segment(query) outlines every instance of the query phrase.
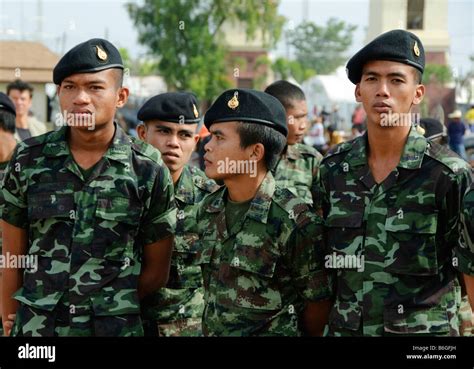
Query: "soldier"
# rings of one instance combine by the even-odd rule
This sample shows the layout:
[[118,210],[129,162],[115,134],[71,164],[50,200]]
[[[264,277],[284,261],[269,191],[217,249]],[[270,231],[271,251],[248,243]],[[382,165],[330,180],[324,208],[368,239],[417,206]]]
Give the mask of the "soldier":
[[211,336],[259,336],[280,335],[293,336],[300,335],[304,328],[308,334],[321,334],[327,319],[329,291],[325,273],[322,268],[321,241],[321,221],[304,202],[289,191],[277,187],[271,171],[286,143],[287,127],[284,109],[277,99],[261,91],[237,89],[224,92],[207,111],[204,121],[211,134],[211,139],[205,146],[205,172],[209,178],[222,180],[226,186],[205,197],[198,210],[198,231],[200,237],[197,262],[202,267],[205,293],[205,307],[203,317],[203,334]]
[[471,181],[470,167],[446,148],[430,142],[412,127],[411,108],[422,101],[424,90],[421,79],[424,68],[424,49],[418,37],[404,30],[393,30],[378,37],[363,48],[350,59],[347,65],[349,79],[354,83],[356,101],[362,103],[367,114],[368,128],[366,134],[336,147],[322,162],[320,167],[322,200],[327,245],[326,268],[335,267],[335,303],[330,314],[328,334],[334,336],[371,336],[424,334],[435,335],[459,335],[458,309],[461,297],[459,272],[464,274],[465,283],[473,285],[473,251],[459,249],[459,228],[460,200]]
[[[14,137],[15,131],[15,119],[16,113],[14,104],[4,93],[0,92],[0,183],[2,181],[7,164],[11,157],[17,142]],[[1,310],[2,312],[1,303],[2,298],[1,289],[1,285],[2,269],[0,265],[0,324],[1,322]],[[3,197],[0,187],[0,219],[1,219],[3,203]],[[2,235],[1,220],[0,223],[0,254],[2,251]],[[0,326],[0,335],[3,335],[3,326]]]
[[[470,265],[466,265],[465,268],[473,268],[473,259],[469,259],[469,255],[474,253],[474,181],[463,198],[463,206],[461,216],[463,229],[462,238],[463,242],[461,248],[461,252],[467,256],[462,260],[470,261]],[[461,325],[460,329],[463,336],[473,336],[474,332],[473,328],[474,326],[474,297],[474,284],[471,279],[467,279],[465,286],[467,298],[463,295],[463,299],[460,309],[460,317]]]
[[22,273],[20,269],[5,269],[3,283],[3,317],[16,312],[16,317],[11,334],[17,336],[137,336],[143,334],[139,299],[165,285],[168,276],[176,217],[172,184],[168,170],[161,160],[159,152],[150,145],[128,137],[114,121],[115,111],[126,103],[129,89],[122,87],[123,67],[121,56],[115,46],[103,39],[92,39],[78,45],[65,54],[54,68],[53,78],[67,125],[57,131],[29,139],[19,144],[9,164],[4,180],[3,194],[5,199],[3,215],[4,250],[17,257],[27,254],[34,263]]
[[185,92],[171,92],[157,95],[146,102],[138,112],[138,118],[145,123],[137,128],[138,137],[160,150],[163,160],[171,172],[178,211],[174,246],[168,285],[143,300],[142,309],[147,334],[163,336],[202,336],[201,322],[204,304],[201,269],[193,263],[197,252],[196,243],[198,236],[194,229],[198,204],[204,196],[214,191],[218,188],[214,181],[208,179],[202,171],[187,164],[199,139],[198,124],[201,119],[197,108],[198,102],[193,94]]
[[306,98],[303,91],[299,87],[284,80],[280,80],[273,83],[266,88],[265,92],[277,98],[285,108],[286,112],[288,131],[287,144],[275,169],[272,171],[277,185],[282,188],[286,188],[309,204],[316,203],[319,167],[322,156],[317,150],[310,146],[303,144],[302,141],[306,132],[308,123],[307,117],[308,113]]

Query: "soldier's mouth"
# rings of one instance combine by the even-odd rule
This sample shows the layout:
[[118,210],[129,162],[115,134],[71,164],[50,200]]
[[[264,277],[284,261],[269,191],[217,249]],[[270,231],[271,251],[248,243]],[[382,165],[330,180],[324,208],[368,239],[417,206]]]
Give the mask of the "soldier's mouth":
[[391,111],[392,109],[391,105],[388,104],[383,102],[378,102],[372,105],[372,106],[375,111],[379,113],[387,113]]
[[173,157],[178,158],[180,157],[177,153],[173,152],[166,152],[162,154],[162,156],[167,157]]

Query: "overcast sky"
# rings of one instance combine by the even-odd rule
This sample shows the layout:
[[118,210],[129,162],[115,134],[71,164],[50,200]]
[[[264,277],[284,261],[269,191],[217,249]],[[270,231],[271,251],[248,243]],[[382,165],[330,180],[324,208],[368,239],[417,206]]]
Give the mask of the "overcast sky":
[[[124,0],[107,0],[83,1],[69,0],[57,1],[45,0],[41,1],[42,23],[38,22],[39,6],[37,0],[0,0],[0,39],[35,40],[41,35],[42,41],[51,49],[60,54],[81,42],[94,37],[106,37],[119,47],[126,47],[134,58],[145,53],[145,49],[137,44],[137,34],[126,10]],[[332,16],[358,26],[354,36],[354,40],[348,56],[363,46],[369,13],[369,0],[308,0],[306,7],[303,0],[282,0],[278,11],[296,25],[305,18],[322,25]],[[474,0],[448,0],[448,30],[451,42],[450,63],[454,68],[461,68],[464,72],[470,68],[469,55],[474,54]],[[281,44],[274,53],[284,53],[285,49]]]

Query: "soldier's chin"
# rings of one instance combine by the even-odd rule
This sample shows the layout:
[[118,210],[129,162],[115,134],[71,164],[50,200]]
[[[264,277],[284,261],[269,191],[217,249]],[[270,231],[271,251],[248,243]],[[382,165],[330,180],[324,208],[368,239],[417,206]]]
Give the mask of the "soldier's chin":
[[208,178],[215,180],[223,180],[225,176],[224,174],[220,173],[214,168],[213,168],[210,166],[206,166],[205,169],[205,173]]

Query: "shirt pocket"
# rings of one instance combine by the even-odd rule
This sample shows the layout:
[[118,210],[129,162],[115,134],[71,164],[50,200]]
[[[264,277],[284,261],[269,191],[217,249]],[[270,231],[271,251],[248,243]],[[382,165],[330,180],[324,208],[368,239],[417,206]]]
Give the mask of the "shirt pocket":
[[364,232],[363,225],[364,209],[363,198],[355,199],[351,194],[343,192],[334,192],[331,197],[331,207],[325,221],[327,243],[330,250],[338,254],[349,255],[361,255],[363,251],[363,242]]
[[260,238],[246,239],[246,235],[238,234],[234,244],[234,251],[231,257],[229,271],[226,271],[226,264],[221,265],[221,269],[220,278],[224,279],[224,284],[233,289],[235,296],[233,300],[233,304],[242,308],[271,311],[282,309],[282,300],[280,292],[280,287],[275,273],[280,256],[278,251],[273,247],[273,240]]
[[383,314],[384,322],[384,331],[386,335],[415,335],[419,334],[440,335],[447,335],[450,331],[450,327],[447,309],[439,305],[434,307],[424,307],[406,308],[400,311],[399,309],[385,309]]
[[202,286],[202,277],[200,267],[196,263],[196,259],[198,252],[197,246],[199,245],[198,239],[198,235],[194,233],[187,233],[187,234],[175,236],[175,241],[171,264],[169,281],[167,287],[176,289],[187,288],[197,288]]
[[69,253],[72,236],[72,232],[75,216],[75,206],[73,193],[69,194],[61,193],[59,189],[57,191],[46,184],[46,191],[37,191],[28,193],[28,203],[29,237],[30,243],[28,253],[37,255],[43,257],[53,257],[59,259],[67,257]]
[[92,257],[120,262],[131,262],[134,258],[134,249],[135,241],[139,228],[142,209],[140,205],[128,198],[115,196],[113,197],[99,196],[97,200],[97,206],[95,212],[96,222],[94,232],[94,241],[91,248],[92,253]]
[[390,208],[386,219],[385,226],[387,233],[387,244],[390,249],[387,257],[385,271],[392,273],[419,276],[434,275],[438,273],[438,258],[436,246],[436,235],[438,216],[437,211],[429,212],[417,209]]

